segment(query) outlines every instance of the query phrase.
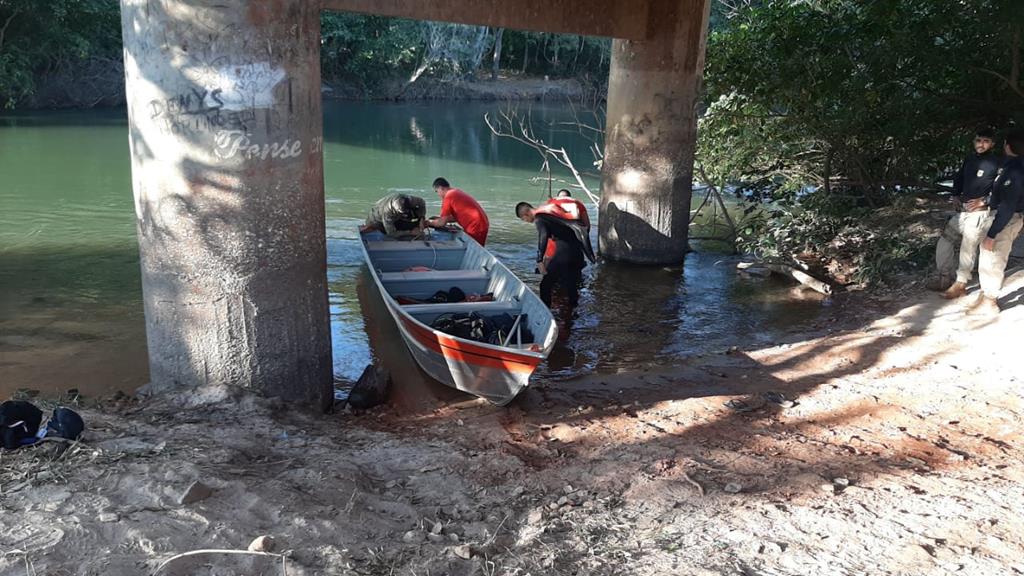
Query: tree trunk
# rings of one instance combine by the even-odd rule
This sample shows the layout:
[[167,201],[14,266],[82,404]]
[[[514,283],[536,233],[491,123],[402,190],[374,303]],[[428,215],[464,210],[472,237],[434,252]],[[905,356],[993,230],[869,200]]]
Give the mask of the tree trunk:
[[521,75],[525,75],[528,66],[529,58],[529,39],[528,35],[524,33],[524,51],[521,71],[520,72]]
[[1016,26],[1013,31],[1012,45],[1011,50],[1011,58],[1010,83],[1012,88],[1019,91],[1020,59],[1020,52],[1021,30],[1020,26]]
[[823,173],[823,184],[826,195],[831,195],[831,173],[832,151],[829,147],[824,162]]
[[495,34],[495,43],[493,53],[493,58],[491,76],[492,81],[497,80],[500,64],[502,45],[502,40],[504,32],[504,28],[498,28]]

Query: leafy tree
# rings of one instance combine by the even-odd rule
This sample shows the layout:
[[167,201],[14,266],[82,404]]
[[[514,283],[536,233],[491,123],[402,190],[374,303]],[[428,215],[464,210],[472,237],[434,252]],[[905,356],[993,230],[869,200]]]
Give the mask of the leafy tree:
[[321,16],[321,56],[323,77],[330,81],[343,80],[359,83],[364,89],[378,84],[384,79],[408,74],[425,55],[421,22],[350,13],[326,12]]
[[713,182],[729,182],[746,198],[772,201],[765,209],[750,205],[741,240],[747,248],[767,257],[788,257],[803,252],[847,260],[846,273],[854,282],[871,280],[927,258],[927,238],[911,234],[898,218],[883,218],[879,209],[894,204],[909,211],[907,192],[934,190],[961,160],[974,130],[982,124],[1001,128],[1024,121],[1024,91],[1020,83],[1022,11],[1000,0],[873,0],[869,2],[773,0],[734,0],[717,4],[709,37],[705,74],[706,108],[700,120],[698,161]]
[[902,187],[928,187],[957,161],[974,128],[982,124],[1004,127],[1013,119],[1024,120],[1024,93],[1019,82],[1021,19],[1000,0],[875,0],[869,3],[773,1],[746,3],[726,15],[726,23],[710,33],[705,79],[708,107],[701,123],[700,155],[708,169],[736,181],[755,184],[769,191],[794,191],[809,185],[855,193],[871,204],[882,203],[886,195]]
[[36,0],[0,0],[0,105],[9,108],[33,94],[39,77],[64,72],[72,83],[90,70],[88,63],[97,60],[121,61],[120,7],[118,0],[50,0],[43,2]]

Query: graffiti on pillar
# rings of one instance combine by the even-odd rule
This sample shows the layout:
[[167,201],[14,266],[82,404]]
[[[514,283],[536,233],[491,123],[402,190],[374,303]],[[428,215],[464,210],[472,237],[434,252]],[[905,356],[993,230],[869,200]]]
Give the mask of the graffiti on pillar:
[[234,130],[224,130],[217,133],[215,139],[215,148],[214,152],[220,159],[229,159],[240,155],[247,159],[265,159],[269,158],[284,159],[299,157],[303,152],[302,142],[298,140],[285,139],[284,141],[259,144],[251,142],[251,135],[242,131]]
[[[307,151],[300,139],[286,139],[282,141],[266,143],[256,143],[252,141],[252,135],[244,131],[232,130],[223,130],[216,133],[214,154],[219,158],[225,160],[240,156],[245,159],[258,159],[265,160],[269,158],[280,159],[297,158]],[[313,137],[309,142],[308,150],[312,154],[321,154],[323,150],[323,137]]]
[[214,67],[208,66],[191,66],[183,69],[184,76],[195,86],[171,97],[151,100],[148,104],[150,117],[166,132],[176,134],[187,134],[232,131],[247,132],[256,120],[257,109],[271,110],[275,104],[274,89],[285,79],[285,72],[266,63],[251,64]]
[[231,111],[271,108],[275,105],[274,88],[287,77],[284,70],[272,66],[267,62],[242,65],[231,65],[214,68],[204,66],[190,67],[183,70],[185,77],[195,84],[217,93],[223,109]]
[[153,99],[147,104],[151,120],[155,120],[163,131],[175,134],[206,132],[229,129],[234,130],[246,130],[255,120],[255,110],[226,110],[221,89],[192,88],[186,92],[164,99]]

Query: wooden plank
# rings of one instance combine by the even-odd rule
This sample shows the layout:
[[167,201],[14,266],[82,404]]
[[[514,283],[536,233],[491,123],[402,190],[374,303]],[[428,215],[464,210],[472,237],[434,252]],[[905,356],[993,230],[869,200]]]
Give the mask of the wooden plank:
[[611,0],[438,0],[432,2],[417,0],[322,0],[323,10],[353,12],[422,20],[430,20],[538,31],[612,37],[633,40],[648,39],[648,0],[625,1]]

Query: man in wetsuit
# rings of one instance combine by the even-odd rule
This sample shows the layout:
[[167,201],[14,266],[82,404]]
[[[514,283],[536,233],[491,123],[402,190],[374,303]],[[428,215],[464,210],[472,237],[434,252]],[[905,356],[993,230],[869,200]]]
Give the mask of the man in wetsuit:
[[426,208],[424,199],[419,197],[400,193],[396,193],[383,197],[372,206],[365,224],[361,227],[361,231],[377,230],[393,237],[417,234],[425,223]]
[[968,314],[993,316],[1001,312],[996,301],[1000,294],[1005,274],[1005,270],[1014,241],[1024,227],[1024,147],[1024,130],[1018,129],[1007,135],[1004,149],[1008,158],[999,177],[995,181],[986,211],[979,261],[979,278],[981,286],[981,295],[968,308]]
[[[939,277],[935,289],[941,289],[950,280],[955,268],[955,281],[941,294],[945,299],[956,299],[966,294],[966,288],[971,279],[979,251],[979,246],[987,228],[986,221],[988,210],[984,202],[992,190],[993,184],[1001,168],[1001,159],[994,151],[995,132],[987,127],[977,131],[973,143],[974,151],[966,159],[954,178],[953,206],[959,212],[950,219],[936,248],[936,261]],[[959,245],[959,257],[955,250]]]
[[[517,217],[526,222],[534,224],[538,232],[538,246],[536,258],[538,270],[543,276],[540,287],[540,296],[543,302],[550,307],[552,292],[556,286],[560,287],[567,298],[571,308],[575,308],[579,299],[579,286],[582,280],[582,271],[587,259],[594,262],[595,258],[588,237],[579,219],[556,205],[548,204],[535,208],[525,202],[520,202],[515,208]],[[555,250],[549,261],[544,258],[549,239],[555,242]]]
[[[555,198],[551,198],[544,202],[544,205],[552,204],[558,206],[580,224],[583,228],[586,235],[586,239],[588,244],[590,243],[590,232],[591,224],[587,210],[583,203],[572,198],[571,192],[567,189],[560,189]],[[549,239],[548,243],[544,256],[544,263],[547,264],[555,254],[556,246],[554,239]]]

